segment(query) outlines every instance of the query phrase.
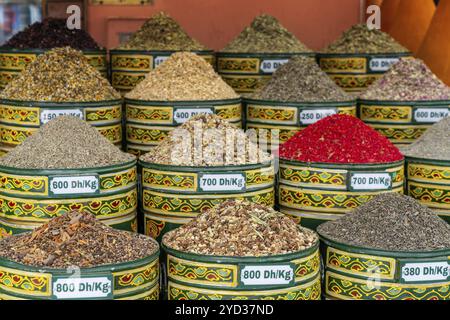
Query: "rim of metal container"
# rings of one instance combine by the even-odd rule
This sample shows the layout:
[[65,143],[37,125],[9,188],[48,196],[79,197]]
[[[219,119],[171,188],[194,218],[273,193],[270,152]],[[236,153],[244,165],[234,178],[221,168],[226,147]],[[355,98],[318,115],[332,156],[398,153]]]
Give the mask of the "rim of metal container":
[[[236,257],[232,256],[225,256],[205,255],[181,251],[168,247],[162,239],[161,243],[161,247],[167,254],[184,259],[193,261],[211,263],[216,263],[220,264],[229,263],[233,264],[248,263],[260,263],[264,264],[271,263],[283,262],[293,260],[311,255],[318,250],[320,242],[318,238],[316,242],[313,246],[304,250],[285,254],[280,254],[268,256],[257,256],[259,257],[251,256]],[[167,234],[171,232],[170,230]],[[316,234],[318,233],[312,231]],[[311,231],[311,229],[307,229]]]
[[286,159],[279,157],[280,164],[283,163],[298,166],[316,167],[320,168],[329,169],[334,169],[349,170],[360,169],[362,170],[367,169],[390,168],[405,164],[404,163],[405,159],[400,160],[392,162],[368,163],[337,163],[315,162],[306,162]]
[[450,166],[450,159],[448,160],[434,159],[422,158],[418,157],[410,156],[405,155],[405,161],[407,165],[409,162],[420,163],[435,165]]
[[123,170],[125,168],[134,166],[137,164],[137,160],[135,159],[130,161],[113,165],[106,166],[100,167],[78,168],[66,169],[29,169],[19,168],[4,166],[0,165],[0,171],[5,173],[9,173],[13,175],[32,175],[36,176],[55,175],[79,174],[92,173],[106,173],[113,172],[117,169]]
[[310,102],[306,101],[288,102],[278,101],[272,100],[268,100],[249,98],[243,97],[242,100],[245,103],[258,103],[263,105],[278,106],[307,107],[356,107],[357,102],[356,98],[352,100],[344,101],[336,101]]
[[241,103],[242,99],[241,97],[229,99],[215,100],[183,100],[171,101],[153,100],[149,100],[131,99],[125,97],[123,102],[127,103],[140,105],[147,106],[167,106],[180,107],[187,106],[185,107],[191,106],[189,107],[196,106],[216,106],[232,104],[237,103]]
[[259,169],[268,167],[269,169],[273,165],[273,161],[264,162],[253,164],[240,165],[218,166],[182,166],[163,164],[154,163],[148,162],[142,160],[138,160],[138,165],[144,168],[156,169],[165,170],[170,170],[188,172],[202,172],[209,171],[207,172],[218,171],[238,171],[255,169]]
[[110,51],[109,49],[110,55],[117,54],[145,54],[149,55],[160,54],[165,54],[170,55],[177,52],[190,52],[195,53],[201,55],[213,55],[215,54],[214,50],[209,49],[201,50],[185,50],[179,49],[181,50],[149,50],[129,49],[111,49]]
[[319,234],[320,240],[325,245],[353,253],[387,257],[400,258],[411,258],[409,259],[430,258],[444,256],[450,256],[450,248],[428,251],[391,251],[380,249],[365,247],[342,243],[331,239],[320,232],[320,230],[315,231]]
[[122,105],[123,99],[121,98],[116,99],[112,100],[90,101],[83,102],[83,101],[56,102],[44,101],[29,101],[25,100],[5,99],[0,99],[0,104],[2,103],[16,106],[33,107],[65,107],[69,108],[84,107],[99,107],[110,106],[113,104]]

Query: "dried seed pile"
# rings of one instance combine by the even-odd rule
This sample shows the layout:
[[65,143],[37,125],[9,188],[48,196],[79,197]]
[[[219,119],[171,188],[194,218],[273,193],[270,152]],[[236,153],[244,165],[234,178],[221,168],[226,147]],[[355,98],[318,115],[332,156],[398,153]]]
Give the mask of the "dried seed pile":
[[75,266],[86,268],[109,264],[115,264],[137,260],[154,254],[158,249],[157,243],[146,236],[113,229],[98,220],[91,214],[82,212],[72,211],[53,219],[31,232],[10,236],[0,240],[0,256],[26,265],[53,268],[64,268]]
[[26,101],[73,102],[99,101],[120,99],[120,95],[99,72],[99,71],[92,67],[82,53],[69,47],[56,48],[38,56],[35,61],[28,65],[26,69],[20,73],[18,77],[11,81],[0,94],[0,98],[6,99]]
[[37,22],[29,26],[22,31],[17,33],[2,46],[4,48],[27,49],[48,49],[67,46],[80,50],[99,50],[100,48],[93,38],[86,31],[78,29],[71,30],[67,28],[66,19],[47,18],[41,22]]
[[70,116],[61,116],[52,120],[40,128],[40,130],[30,136],[22,143],[0,158],[0,165],[14,168],[33,169],[64,169],[100,167],[124,163],[131,161],[135,159],[133,155],[123,152],[118,148],[112,144],[93,127],[84,121],[78,118]]
[[429,159],[450,161],[450,117],[447,117],[436,123],[431,127],[417,140],[412,144],[402,149],[403,153],[407,156],[421,158]]
[[382,163],[400,161],[403,157],[399,150],[385,137],[363,122],[355,117],[348,115],[338,114],[326,117],[300,131],[280,146],[279,151],[280,158],[305,162],[344,163]]
[[186,122],[169,133],[169,135],[157,146],[153,148],[147,153],[141,156],[140,160],[147,162],[153,163],[183,166],[215,166],[251,164],[268,162],[272,159],[270,155],[259,149],[257,145],[250,141],[249,137],[239,128],[216,115],[211,114],[209,115],[201,114],[191,118]]
[[375,100],[409,101],[432,100],[450,100],[450,88],[437,77],[426,65],[421,59],[400,59],[400,61],[393,65],[381,78],[376,81],[360,96],[362,99]]
[[308,249],[317,243],[318,238],[315,232],[297,225],[293,220],[269,207],[240,200],[229,200],[200,215],[195,219],[179,228],[164,235],[163,244],[169,247],[180,251],[206,255],[225,256],[266,256],[291,253]]
[[174,19],[169,16],[164,12],[160,12],[152,17],[143,24],[141,28],[132,35],[128,41],[118,47],[118,49],[152,50],[168,50],[181,51],[208,50],[207,48],[194,39],[189,36]]
[[226,52],[238,52],[261,53],[279,53],[286,52],[299,53],[312,52],[291,33],[284,27],[280,23],[275,17],[264,14],[263,15],[257,16],[248,27],[247,27],[221,51]]
[[400,44],[388,34],[376,29],[370,30],[366,24],[358,24],[353,26],[342,34],[341,37],[336,40],[323,50],[324,53],[340,53],[344,54],[355,53],[404,53],[410,51]]
[[440,249],[450,249],[450,225],[440,218],[431,210],[410,197],[394,193],[385,193],[375,197],[375,198],[339,219],[322,224],[318,228],[319,234],[337,242],[369,248],[396,251],[430,251]]
[[292,57],[288,62],[277,69],[268,83],[263,88],[252,95],[252,98],[257,99],[290,102],[322,102],[351,101],[355,99],[352,96],[344,92],[326,73],[322,71],[313,58],[301,56]]
[[159,66],[148,74],[131,92],[127,93],[126,97],[132,99],[159,101],[215,100],[230,99],[239,97],[229,85],[225,83],[208,62],[201,57],[193,53],[187,52],[179,52],[173,54]]

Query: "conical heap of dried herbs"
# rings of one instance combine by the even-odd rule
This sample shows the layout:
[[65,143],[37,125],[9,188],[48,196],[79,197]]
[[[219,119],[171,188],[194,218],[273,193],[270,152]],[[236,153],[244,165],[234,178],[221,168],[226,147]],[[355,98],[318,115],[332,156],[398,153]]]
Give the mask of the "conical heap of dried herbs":
[[336,40],[323,50],[324,53],[352,54],[361,53],[404,53],[410,51],[400,44],[388,34],[377,29],[369,29],[366,24],[358,24],[353,26],[342,34],[341,37]]
[[130,92],[126,94],[127,98],[133,99],[159,101],[215,100],[232,99],[239,97],[229,85],[225,83],[208,62],[201,57],[193,53],[187,52],[179,52],[173,54],[159,66],[147,74],[146,78],[139,82],[135,88]]
[[436,160],[450,161],[450,117],[447,117],[436,123],[431,127],[417,140],[412,144],[405,147],[402,151],[406,156]]
[[59,269],[74,266],[82,268],[87,268],[110,264],[129,262],[147,257],[157,252],[158,244],[151,238],[141,235],[113,229],[96,219],[92,214],[76,211],[72,211],[53,219],[31,232],[10,236],[0,240],[0,257],[27,265]]
[[25,70],[21,72],[17,78],[10,82],[0,94],[0,98],[6,99],[26,101],[57,102],[78,102],[99,101],[120,99],[122,97],[97,70],[89,64],[88,60],[84,57],[81,51],[74,50],[69,47],[57,48],[38,56],[34,62],[27,66]]
[[229,200],[200,215],[189,223],[177,229],[166,234],[163,238],[163,244],[170,248],[185,252],[207,255],[240,257],[245,256],[266,256],[293,253],[307,249],[313,246],[319,241],[315,232],[299,226],[287,216],[268,207],[246,201],[236,200]]
[[281,53],[285,52],[300,53],[309,53],[313,52],[302,43],[291,33],[284,27],[280,23],[275,17],[263,14],[264,15],[257,16],[248,27],[247,27],[221,51],[224,52],[235,52],[258,53]]
[[319,234],[334,241],[342,243],[374,249],[398,251],[429,251],[441,249],[450,249],[450,225],[440,218],[431,210],[410,197],[394,193],[383,193],[338,220],[327,222],[318,227]]
[[262,163],[271,161],[271,156],[259,149],[257,145],[252,142],[243,130],[213,114],[201,114],[191,118],[186,122],[172,131],[159,145],[153,148],[147,153],[141,156],[140,160],[147,162],[154,163],[181,166],[199,166],[204,167],[211,166],[240,165]]
[[22,31],[17,33],[4,44],[1,48],[28,49],[48,49],[67,46],[80,50],[99,50],[100,48],[93,38],[85,31],[81,29],[68,29],[66,23],[66,19],[46,18],[41,22],[37,22],[29,26]]
[[353,97],[343,91],[326,73],[322,71],[313,58],[301,56],[296,56],[291,58],[288,62],[277,69],[268,83],[263,88],[252,95],[252,98],[257,99],[288,102],[320,102],[353,101]]
[[122,49],[151,50],[168,50],[181,51],[208,50],[207,48],[194,39],[189,36],[174,19],[169,16],[164,12],[160,12],[152,17],[144,23],[140,29],[133,34],[127,42],[119,46],[118,49]]
[[371,100],[410,101],[445,100],[450,100],[450,88],[437,77],[426,65],[421,59],[403,59],[395,64],[379,79],[372,84],[359,98],[363,99]]
[[40,130],[30,136],[21,144],[0,158],[0,166],[27,169],[63,169],[86,168],[100,167],[124,163],[131,161],[135,159],[133,155],[123,152],[118,148],[112,144],[93,127],[84,121],[78,118],[70,116],[61,116],[52,120],[40,128]]

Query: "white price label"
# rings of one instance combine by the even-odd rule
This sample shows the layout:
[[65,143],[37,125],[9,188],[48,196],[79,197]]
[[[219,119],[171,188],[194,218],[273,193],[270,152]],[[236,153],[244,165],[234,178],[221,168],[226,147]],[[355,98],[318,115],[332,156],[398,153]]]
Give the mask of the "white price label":
[[201,190],[206,191],[238,191],[245,190],[246,184],[246,180],[244,174],[205,174],[199,177],[199,185]]
[[312,124],[328,116],[333,115],[337,113],[337,110],[333,108],[329,108],[331,109],[304,109],[300,111],[300,123],[303,124],[307,125]]
[[53,295],[60,299],[77,299],[100,298],[106,298],[112,296],[112,282],[110,278],[104,277],[93,277],[91,278],[72,278],[58,279],[54,282],[52,287],[53,291]]
[[278,59],[274,60],[265,60],[261,61],[261,63],[260,68],[262,72],[268,73],[272,73],[276,71],[280,66],[288,62],[288,59]]
[[212,114],[213,112],[212,108],[194,108],[190,109],[182,108],[178,108],[174,110],[174,121],[179,124],[183,123],[187,121],[193,116],[200,114]]
[[61,177],[51,177],[49,180],[50,191],[54,194],[85,194],[96,193],[99,189],[99,178],[96,176],[65,176]]
[[350,177],[350,188],[354,190],[387,190],[391,188],[392,184],[392,179],[390,173],[353,173]]
[[52,120],[57,117],[65,115],[68,115],[80,118],[80,119],[84,119],[84,115],[82,110],[80,109],[41,109],[40,114],[40,118],[41,124],[44,124]]
[[445,260],[440,262],[406,263],[401,267],[401,275],[402,279],[406,282],[411,282],[434,281],[443,281],[447,280],[450,274],[450,265]]
[[419,108],[415,109],[414,114],[414,119],[416,122],[433,123],[437,122],[448,116],[449,116],[450,112],[449,113],[449,108],[443,107],[441,108]]
[[154,65],[155,69],[157,67],[169,58],[169,56],[158,56],[154,58]]
[[373,71],[386,71],[394,64],[399,61],[399,58],[374,58],[370,60],[369,65],[370,69]]
[[241,269],[240,274],[240,278],[241,282],[245,285],[274,285],[289,284],[294,281],[294,271],[291,265],[268,265],[266,266],[246,266]]

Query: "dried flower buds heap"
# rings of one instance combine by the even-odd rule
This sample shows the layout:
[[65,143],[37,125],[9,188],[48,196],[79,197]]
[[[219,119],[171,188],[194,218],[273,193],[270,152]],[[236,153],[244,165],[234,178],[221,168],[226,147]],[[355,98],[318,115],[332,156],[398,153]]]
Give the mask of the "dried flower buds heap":
[[330,79],[326,73],[322,71],[313,58],[301,56],[294,56],[285,64],[278,68],[272,76],[271,80],[262,88],[250,97],[254,99],[288,102],[324,102],[351,101],[355,99],[345,92]]
[[280,158],[305,162],[346,163],[382,163],[400,161],[403,157],[399,150],[385,137],[370,127],[360,120],[354,117],[346,115],[332,115],[321,120],[309,126],[292,137],[280,147],[279,152]]
[[93,38],[85,31],[81,29],[68,29],[66,19],[45,18],[42,22],[36,22],[16,34],[5,43],[1,48],[28,49],[49,49],[59,47],[69,46],[75,49],[82,50],[99,50],[100,48]]
[[189,121],[171,131],[161,144],[155,147],[149,152],[139,157],[143,161],[153,163],[183,166],[209,166],[240,165],[262,163],[268,162],[272,159],[269,154],[265,153],[256,146],[242,130],[215,115],[208,115],[203,114],[192,117]]
[[160,12],[152,17],[144,23],[140,29],[134,33],[128,41],[117,48],[120,49],[153,50],[169,50],[173,51],[184,50],[188,51],[203,50],[207,50],[207,48],[194,39],[189,36],[174,19],[169,16],[164,12]]
[[437,77],[425,64],[421,59],[402,59],[392,66],[389,71],[384,74],[383,77],[374,82],[360,97],[361,99],[387,101],[417,101],[440,100],[450,100],[450,88]]
[[130,92],[126,94],[126,98],[142,100],[163,101],[213,100],[234,99],[239,97],[230,86],[227,85],[214,70],[210,64],[201,57],[193,53],[186,52],[175,53],[158,67],[152,71]]
[[299,41],[296,37],[280,24],[278,20],[271,16],[263,14],[255,18],[250,25],[247,27],[221,51],[224,52],[239,52],[262,53],[273,53],[290,52],[294,53],[313,52]]
[[340,53],[344,54],[357,53],[402,53],[410,51],[401,45],[388,34],[377,29],[369,29],[366,24],[358,24],[353,26],[348,30],[343,33],[341,37],[332,43],[322,51],[325,53]]
[[64,169],[100,167],[124,163],[131,161],[136,158],[134,156],[123,152],[118,148],[112,144],[93,127],[78,118],[70,116],[60,116],[46,124],[38,131],[28,138],[20,145],[13,149],[7,154],[0,158],[0,166],[28,169]]
[[0,241],[0,256],[20,263],[33,266],[53,268],[66,268],[72,266],[77,266],[81,268],[88,268],[103,265],[134,261],[154,254],[158,249],[157,244],[151,239],[145,236],[124,231],[115,230],[96,220],[93,215],[82,212],[72,211],[53,219],[31,232],[8,237]]
[[62,48],[56,48],[43,54],[38,56],[30,65],[1,92],[0,98],[5,99],[28,101],[53,102],[81,102],[100,101],[120,99],[120,94],[113,89],[109,83],[96,69],[89,65],[88,61],[81,52],[67,47]]
[[450,225],[441,219],[431,210],[421,205],[410,197],[393,193],[385,193],[378,196],[369,202],[359,207],[352,212],[335,221],[326,222],[318,228],[318,232],[330,239],[338,242],[368,248],[397,251],[429,251],[443,249],[450,249]]
[[265,256],[292,253],[310,248],[317,243],[318,237],[313,231],[297,226],[294,221],[271,208],[249,202],[237,200],[230,200],[219,205],[202,214],[187,224],[166,234],[163,239],[163,244],[171,248],[185,252],[208,255],[241,257],[246,256]]

